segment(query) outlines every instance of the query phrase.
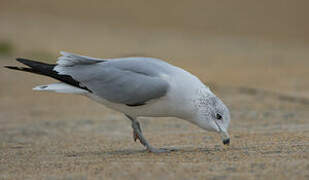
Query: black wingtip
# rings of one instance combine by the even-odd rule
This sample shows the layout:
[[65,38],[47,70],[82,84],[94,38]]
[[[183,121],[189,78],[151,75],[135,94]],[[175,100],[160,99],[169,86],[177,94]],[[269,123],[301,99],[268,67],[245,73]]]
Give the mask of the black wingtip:
[[[12,66],[2,66],[5,68],[17,70],[22,70],[23,68],[22,67]],[[23,64],[25,64],[25,62],[29,61],[29,60],[22,58],[16,58],[17,61]]]
[[48,67],[50,68],[55,66],[51,64],[48,64],[41,62],[36,61],[23,58],[16,58],[17,61],[25,65],[34,69],[39,69],[43,67]]
[[4,66],[4,68],[12,69],[16,70],[20,70],[20,67],[12,66]]
[[27,66],[27,62],[31,62],[32,61],[24,58],[16,58],[17,61],[23,64],[26,64]]
[[[2,66],[5,68],[17,70],[23,70],[24,68],[24,67],[10,66]],[[28,61],[29,63],[29,60],[22,58],[16,58],[17,61],[23,64],[26,64],[26,66]]]
[[[22,68],[21,67],[13,66],[4,66],[4,68],[12,69],[17,70],[21,70]],[[25,64],[28,60],[29,62],[29,60],[22,58],[16,58],[17,61],[23,64]]]
[[19,71],[23,71],[27,72],[38,73],[33,69],[25,67],[10,66],[4,66],[4,68],[6,68]]
[[15,59],[20,62],[21,61],[23,61],[27,59],[23,58],[18,57],[18,58]]

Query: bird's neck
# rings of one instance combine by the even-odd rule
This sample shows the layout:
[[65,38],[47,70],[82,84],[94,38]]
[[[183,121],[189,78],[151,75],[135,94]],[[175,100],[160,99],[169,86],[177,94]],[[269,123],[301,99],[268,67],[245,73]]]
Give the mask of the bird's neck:
[[204,102],[213,95],[209,88],[204,85],[202,85],[198,87],[192,87],[192,91],[190,92],[190,96],[186,96],[182,97],[182,105],[183,107],[181,109],[182,112],[178,118],[180,118],[189,121],[193,123],[197,120],[201,109],[204,108],[205,104]]

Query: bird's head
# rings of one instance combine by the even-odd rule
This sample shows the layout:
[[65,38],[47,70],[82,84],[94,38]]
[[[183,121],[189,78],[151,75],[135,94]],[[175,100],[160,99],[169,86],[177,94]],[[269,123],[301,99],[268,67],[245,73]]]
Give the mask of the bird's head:
[[229,145],[230,141],[230,138],[227,130],[228,130],[229,125],[230,121],[230,114],[229,110],[225,104],[216,96],[211,92],[206,92],[208,93],[199,94],[201,95],[195,102],[195,112],[196,114],[193,122],[203,129],[207,130],[208,131],[214,131],[220,133],[224,145]]

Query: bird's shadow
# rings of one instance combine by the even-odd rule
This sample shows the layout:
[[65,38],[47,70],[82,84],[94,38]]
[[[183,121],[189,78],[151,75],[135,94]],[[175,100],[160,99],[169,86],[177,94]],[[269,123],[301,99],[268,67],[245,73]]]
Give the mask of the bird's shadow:
[[[219,152],[228,151],[228,150],[221,147],[207,148],[200,148],[202,147],[197,148],[191,147],[193,148],[184,148],[182,147],[176,148],[172,147],[174,148],[162,148],[169,151],[165,152],[158,152],[154,153],[150,152],[145,149],[141,150],[135,149],[128,149],[112,151],[102,151],[82,152],[76,152],[66,153],[65,156],[68,157],[73,157],[92,156],[111,156],[115,155],[122,156],[134,155],[143,154],[163,154],[182,153],[195,153],[193,152],[214,153]],[[237,149],[240,150],[238,147]],[[235,148],[233,148],[234,149],[235,151]]]

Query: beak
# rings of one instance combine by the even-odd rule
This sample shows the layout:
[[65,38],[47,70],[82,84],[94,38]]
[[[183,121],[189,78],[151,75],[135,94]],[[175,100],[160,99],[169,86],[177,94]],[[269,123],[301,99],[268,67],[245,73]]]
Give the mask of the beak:
[[224,145],[229,145],[230,143],[230,138],[228,133],[226,129],[222,127],[216,122],[215,122],[219,130],[222,140],[222,141]]

